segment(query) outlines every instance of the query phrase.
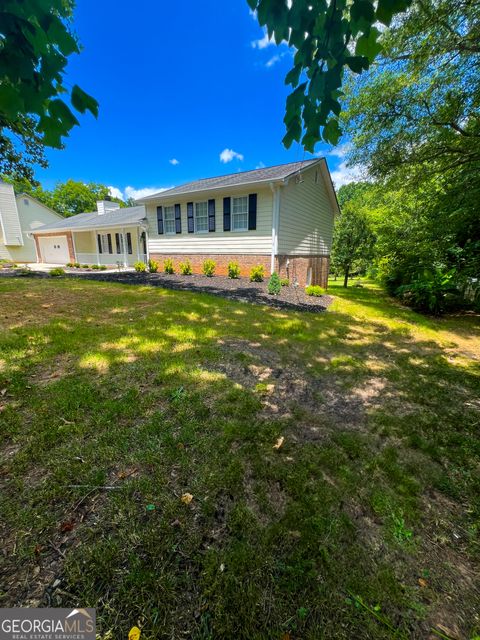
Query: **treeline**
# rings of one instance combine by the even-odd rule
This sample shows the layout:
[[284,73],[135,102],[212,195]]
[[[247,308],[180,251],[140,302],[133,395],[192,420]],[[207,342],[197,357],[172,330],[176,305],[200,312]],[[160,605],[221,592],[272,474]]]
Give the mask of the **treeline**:
[[480,306],[480,244],[480,4],[461,0],[431,0],[413,3],[411,10],[386,30],[383,36],[384,49],[379,63],[362,78],[348,85],[344,124],[350,140],[349,162],[363,168],[368,181],[342,187],[339,192],[343,213],[337,224],[333,269],[345,269],[345,252],[340,239],[352,241],[353,231],[362,248],[350,252],[352,259],[349,270],[366,270],[384,284],[390,292],[422,310],[435,313],[450,309]]
[[96,201],[108,199],[116,202],[122,207],[134,205],[132,200],[125,201],[110,196],[109,188],[105,185],[97,183],[84,183],[70,179],[64,182],[58,182],[53,189],[49,190],[43,188],[40,184],[31,182],[26,178],[1,175],[2,180],[11,183],[14,187],[16,193],[27,193],[55,211],[66,217],[80,213],[96,211]]

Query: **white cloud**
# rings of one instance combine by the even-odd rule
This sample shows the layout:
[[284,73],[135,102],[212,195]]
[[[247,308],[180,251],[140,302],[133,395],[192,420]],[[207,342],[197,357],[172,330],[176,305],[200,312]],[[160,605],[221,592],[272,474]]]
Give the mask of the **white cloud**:
[[169,159],[170,164],[172,164],[174,166],[178,165],[179,164],[180,164],[179,160],[175,158],[174,158],[170,160]]
[[264,30],[264,34],[262,38],[260,39],[255,40],[251,42],[251,46],[254,48],[260,49],[264,49],[268,47],[276,44],[273,38],[271,39],[269,38],[268,33],[265,28]]
[[257,11],[255,10],[249,9],[249,14],[256,22],[257,18]]
[[111,197],[116,198],[123,200],[124,196],[121,190],[116,187],[112,186],[109,186],[108,188]]
[[278,55],[274,55],[274,56],[270,58],[267,62],[265,66],[268,68],[270,68],[280,61],[282,56]]
[[256,169],[260,169],[265,168],[266,165],[261,161],[260,161],[255,168]]
[[239,161],[243,161],[245,157],[241,154],[231,149],[225,148],[220,154],[220,161],[223,163],[228,163],[230,162],[234,159],[238,159]]
[[158,193],[165,191],[171,187],[149,187],[137,189],[131,186],[127,186],[124,191],[125,198],[131,198],[135,200],[139,199]]
[[333,148],[325,154],[320,153],[317,155],[325,155],[329,157],[336,158],[340,161],[336,168],[331,171],[331,176],[335,186],[337,189],[350,182],[359,181],[369,179],[366,175],[363,167],[356,165],[348,166],[346,157],[350,149],[350,143],[345,143]]

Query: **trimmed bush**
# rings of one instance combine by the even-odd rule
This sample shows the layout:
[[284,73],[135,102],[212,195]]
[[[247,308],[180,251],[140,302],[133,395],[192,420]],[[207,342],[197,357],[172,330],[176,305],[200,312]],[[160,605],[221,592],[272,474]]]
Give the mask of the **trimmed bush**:
[[310,296],[320,297],[326,293],[325,289],[317,285],[310,285],[305,288],[305,293]]
[[139,273],[143,273],[146,272],[147,268],[147,267],[144,262],[138,261],[139,262],[135,262],[134,267],[135,271]]
[[280,283],[282,287],[286,287],[290,286],[290,282],[288,278],[282,278],[280,281]]
[[209,277],[213,277],[215,273],[216,266],[216,262],[210,259],[206,259],[208,260],[205,260],[202,267],[202,271],[205,276]]
[[149,259],[148,264],[148,269],[150,273],[157,273],[159,268],[159,263],[152,259]]
[[[92,269],[93,270],[98,270],[100,269],[100,265],[96,264],[92,264],[90,268]],[[86,264],[84,268],[89,268]]]
[[103,270],[107,270],[107,266],[105,265],[101,265],[100,264],[99,269],[103,271]]
[[281,282],[279,276],[276,272],[273,272],[269,280],[268,285],[268,293],[271,295],[276,295],[280,294],[281,290]]
[[79,265],[78,268],[80,268],[80,266],[81,266],[82,269],[90,269],[90,266],[88,264],[85,264],[81,265]]
[[250,281],[253,282],[263,282],[265,269],[263,265],[259,265],[252,267],[252,268],[250,272]]
[[184,275],[192,275],[193,273],[192,267],[190,262],[191,261],[187,260],[185,262],[181,262],[179,265],[179,269],[181,274]]
[[240,268],[238,262],[230,262],[228,265],[228,277],[232,279],[238,279],[240,276]]
[[171,275],[175,273],[174,262],[170,259],[168,258],[164,260],[163,267],[164,273],[167,274]]
[[65,274],[65,272],[63,268],[59,267],[55,268],[53,268],[49,271],[49,275],[52,277],[57,277],[64,276]]
[[75,266],[74,263],[70,262],[68,264],[67,262],[65,266],[68,268],[73,268]]

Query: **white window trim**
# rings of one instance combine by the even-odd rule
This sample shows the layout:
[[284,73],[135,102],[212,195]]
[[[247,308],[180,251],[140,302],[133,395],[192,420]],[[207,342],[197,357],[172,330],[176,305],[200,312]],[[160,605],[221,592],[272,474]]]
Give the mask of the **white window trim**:
[[[164,231],[165,235],[175,235],[176,233],[175,207],[176,206],[172,205],[170,206],[165,206],[164,209]],[[173,213],[173,218],[168,221],[172,222],[173,220],[173,231],[167,231],[167,209],[171,209],[171,213]]]
[[[99,234],[101,239],[102,253],[105,254],[112,255],[109,250],[108,238],[108,234]],[[112,245],[112,249],[113,251],[113,247]]]
[[[204,234],[209,232],[208,226],[209,226],[208,202],[209,201],[200,201],[194,203],[194,233],[200,234]],[[198,230],[197,227],[197,218],[196,213],[197,209],[196,209],[198,204],[205,204],[206,208],[206,212],[207,228],[204,230]]]
[[[249,211],[248,210],[249,204],[248,195],[238,195],[231,197],[231,231],[234,232],[240,232],[240,233],[244,232],[249,231],[248,226],[248,215]],[[240,214],[234,214],[233,210],[234,206],[234,199],[246,198],[247,204],[246,216],[247,222],[246,227],[242,228],[234,228],[234,216]]]
[[[125,251],[125,241],[124,234],[120,232],[118,233],[119,239],[119,244],[120,252],[117,252],[116,256],[117,255],[124,255]],[[115,245],[116,245],[116,235],[115,237]],[[118,248],[115,246],[115,250]]]

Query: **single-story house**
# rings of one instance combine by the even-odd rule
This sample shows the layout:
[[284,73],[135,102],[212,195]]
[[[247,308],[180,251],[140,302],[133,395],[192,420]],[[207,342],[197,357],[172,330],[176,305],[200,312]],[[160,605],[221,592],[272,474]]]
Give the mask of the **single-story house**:
[[0,260],[5,260],[17,263],[33,263],[37,261],[37,256],[33,232],[46,225],[58,222],[64,218],[31,196],[24,193],[15,196],[13,185],[0,181]]
[[203,261],[209,257],[217,262],[217,273],[225,274],[229,261],[238,261],[242,275],[247,275],[253,265],[263,264],[267,274],[275,270],[283,277],[288,277],[301,285],[312,284],[327,286],[334,219],[340,210],[325,158],[270,167],[192,182],[137,200],[145,205],[148,223],[148,256],[160,262],[167,257],[179,262],[189,259],[195,272],[200,272]]
[[114,266],[118,264],[131,267],[137,261],[147,262],[148,258],[147,238],[148,234],[148,225],[144,206],[121,208],[117,203],[109,201],[98,201],[96,212],[81,213],[44,226],[34,232],[37,249],[38,262],[58,264],[75,263]]
[[310,283],[327,286],[334,217],[339,211],[338,202],[325,159],[315,159],[195,181],[137,200],[138,206],[120,209],[117,204],[107,201],[97,203],[97,212],[79,214],[34,231],[39,262],[69,262],[130,265],[153,258],[161,263],[168,257],[178,263],[190,259],[194,272],[200,273],[205,259],[215,259],[218,274],[226,274],[228,263],[234,261],[239,263],[242,275],[248,275],[252,266],[262,264],[267,275],[275,270],[283,277],[287,277],[303,286]]

